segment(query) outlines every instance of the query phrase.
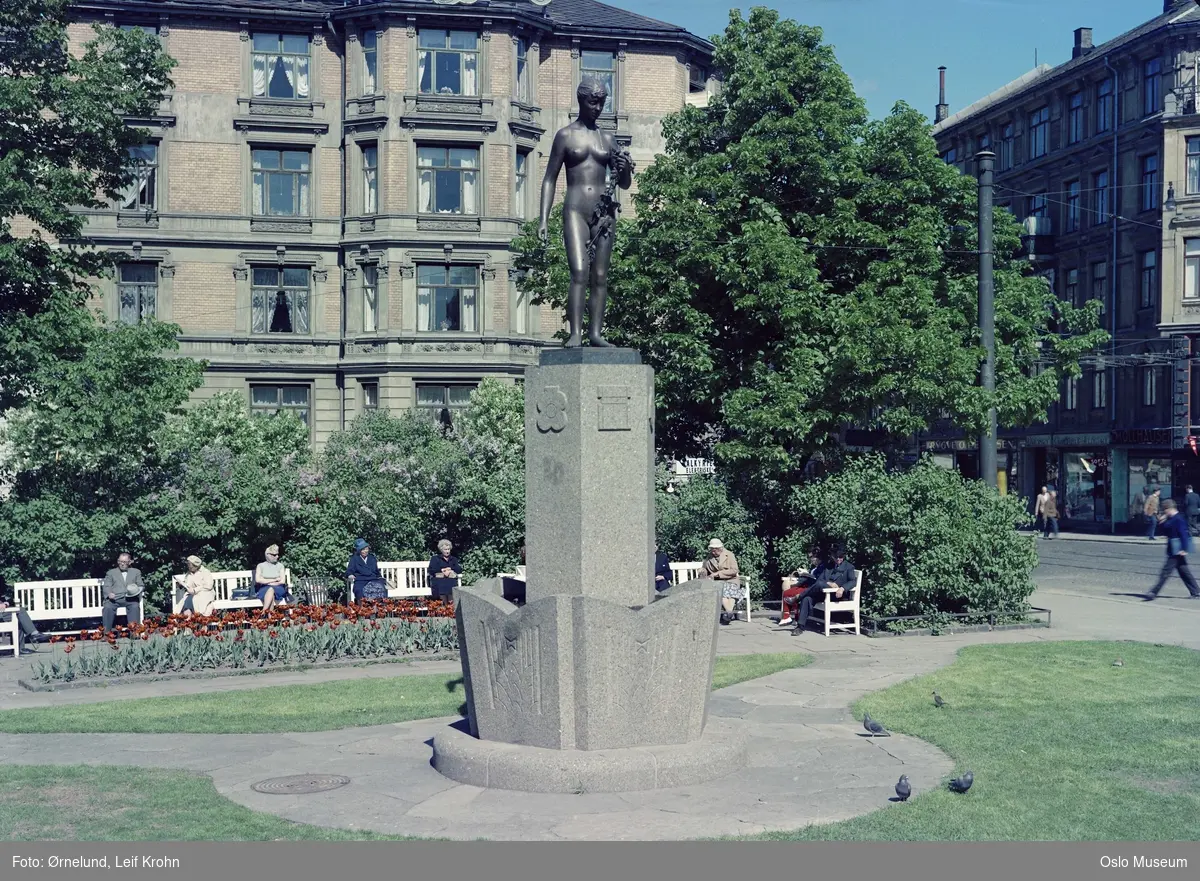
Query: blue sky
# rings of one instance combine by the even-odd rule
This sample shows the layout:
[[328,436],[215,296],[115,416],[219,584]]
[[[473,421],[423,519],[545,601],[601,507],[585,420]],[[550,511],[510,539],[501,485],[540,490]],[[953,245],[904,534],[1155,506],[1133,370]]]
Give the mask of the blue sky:
[[[1092,27],[1097,45],[1163,13],[1163,0],[785,0],[761,3],[778,9],[783,16],[821,27],[873,116],[885,115],[898,99],[907,101],[931,117],[937,100],[937,66],[947,66],[947,100],[953,113],[1033,68],[1036,49],[1039,63],[1057,64],[1070,58],[1075,28]],[[613,4],[685,27],[705,38],[723,30],[728,20],[729,0],[607,0]],[[738,4],[745,12],[754,4]]]

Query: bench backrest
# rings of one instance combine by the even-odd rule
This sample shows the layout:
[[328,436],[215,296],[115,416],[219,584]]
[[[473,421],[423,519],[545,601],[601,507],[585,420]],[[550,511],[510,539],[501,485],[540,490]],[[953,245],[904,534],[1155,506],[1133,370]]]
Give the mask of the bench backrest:
[[[248,589],[253,590],[253,582],[254,570],[237,570],[239,571],[212,572],[215,597],[216,602],[230,602],[234,589]],[[174,590],[173,597],[173,609],[177,614],[181,608],[184,598],[184,593],[180,583],[185,581],[187,573],[171,576]],[[289,568],[285,568],[284,573],[285,580],[290,589],[292,583],[292,576]]]
[[[388,585],[389,595],[393,597],[428,596],[432,593],[428,571],[429,560],[413,561],[383,562],[378,563],[380,571]],[[461,575],[457,581],[461,587]]]
[[[14,603],[26,611],[32,620],[49,620],[100,617],[103,609],[103,578],[83,578],[51,581],[21,582],[14,583]],[[124,609],[118,609],[118,614],[124,614]]]
[[[674,584],[678,585],[701,577],[703,573],[703,562],[698,562],[670,563]],[[750,581],[749,576],[740,575],[739,580],[741,585],[748,593]]]

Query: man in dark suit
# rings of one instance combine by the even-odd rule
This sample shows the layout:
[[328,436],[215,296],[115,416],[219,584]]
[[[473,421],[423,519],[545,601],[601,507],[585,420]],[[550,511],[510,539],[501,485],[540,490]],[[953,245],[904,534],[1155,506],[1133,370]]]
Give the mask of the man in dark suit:
[[659,592],[669,589],[672,585],[672,575],[670,567],[670,560],[667,554],[659,549],[656,543],[655,576],[654,587]]
[[117,560],[117,566],[106,573],[102,588],[103,602],[102,617],[104,630],[109,632],[113,629],[118,608],[125,608],[127,624],[142,623],[140,600],[144,594],[144,585],[140,571],[131,567],[131,555],[122,551]]
[[847,601],[852,597],[857,581],[857,574],[853,565],[846,557],[844,548],[839,545],[834,548],[824,563],[810,574],[811,581],[794,600],[798,607],[793,635],[804,632],[808,618],[815,603],[825,599],[824,589],[835,588],[835,592],[829,596],[835,602]]

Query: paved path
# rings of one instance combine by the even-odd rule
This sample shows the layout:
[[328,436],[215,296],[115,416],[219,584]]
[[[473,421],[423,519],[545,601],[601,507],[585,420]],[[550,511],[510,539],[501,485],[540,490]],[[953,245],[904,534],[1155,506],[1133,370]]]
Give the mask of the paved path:
[[[848,709],[860,696],[951,663],[958,649],[970,644],[1093,638],[1131,639],[1200,648],[1200,604],[1176,597],[1152,603],[1070,589],[1046,588],[1035,594],[1034,603],[1052,609],[1054,629],[950,636],[876,639],[808,634],[796,639],[762,621],[721,628],[720,653],[809,651],[815,664],[716,691],[709,702],[712,714],[741,719],[751,732],[752,765],[705,785],[646,793],[555,795],[488,790],[449,782],[430,767],[430,738],[452,718],[329,732],[262,735],[7,735],[0,742],[0,762],[27,764],[77,762],[185,769],[210,774],[219,792],[240,804],[296,821],[343,828],[456,839],[665,840],[788,829],[848,818],[886,806],[899,773],[908,773],[917,793],[937,785],[952,768],[946,755],[914,738],[866,739]],[[290,682],[456,670],[452,661],[430,665],[394,665],[255,677],[233,681],[189,681],[103,690],[101,698],[144,696],[145,692],[182,694]],[[343,788],[313,795],[264,795],[250,789],[256,780],[302,773],[343,774],[353,781]],[[18,698],[7,686],[1,707],[51,705],[98,699],[90,689]]]

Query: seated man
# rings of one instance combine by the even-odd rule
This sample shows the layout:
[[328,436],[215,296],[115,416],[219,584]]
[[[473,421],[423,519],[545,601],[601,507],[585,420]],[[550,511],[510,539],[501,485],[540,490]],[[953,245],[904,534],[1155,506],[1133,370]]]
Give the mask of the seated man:
[[285,566],[279,561],[280,553],[278,545],[270,545],[265,552],[265,561],[258,564],[254,572],[254,585],[257,598],[262,602],[264,611],[268,611],[276,605],[287,602],[290,598],[285,572]]
[[703,562],[700,578],[724,582],[722,589],[722,609],[720,623],[727,626],[733,620],[736,601],[741,595],[741,587],[737,560],[733,553],[726,549],[720,539],[714,538],[709,543],[710,557]]
[[852,598],[858,573],[846,558],[844,549],[839,545],[831,553],[821,567],[812,573],[812,582],[793,598],[798,607],[794,620],[795,626],[794,635],[803,632],[814,605],[826,599],[825,588],[836,588],[829,598],[835,602],[843,602]]
[[[0,600],[0,621],[9,622],[15,610],[19,627],[25,643],[43,643],[49,641],[49,636],[40,633],[26,610],[19,608],[13,610],[7,601]],[[20,653],[28,653],[33,650],[28,649],[23,645],[13,647]]]
[[367,599],[388,599],[387,584],[379,569],[377,559],[367,541],[361,537],[355,540],[356,553],[352,554],[347,565],[346,576],[351,585],[351,604]]
[[102,608],[102,622],[104,631],[111,631],[115,624],[117,610],[123,608],[126,613],[126,625],[141,623],[141,607],[139,601],[145,589],[140,571],[131,567],[131,555],[123,552],[118,556],[117,566],[107,572],[103,582],[102,593],[104,600]]
[[812,550],[808,556],[808,568],[801,567],[794,571],[790,577],[784,579],[785,586],[782,594],[780,627],[785,627],[793,624],[797,607],[801,597],[816,578],[820,577],[824,571],[823,556],[818,550]]

